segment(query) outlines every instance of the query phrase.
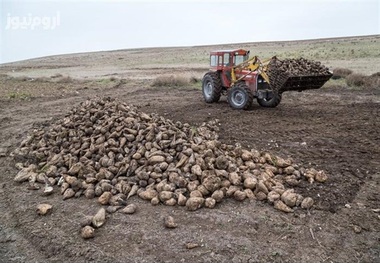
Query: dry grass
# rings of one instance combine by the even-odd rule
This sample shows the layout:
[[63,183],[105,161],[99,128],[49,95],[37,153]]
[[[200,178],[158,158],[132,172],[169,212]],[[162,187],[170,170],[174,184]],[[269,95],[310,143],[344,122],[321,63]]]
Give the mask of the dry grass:
[[63,77],[59,77],[56,82],[61,83],[72,83],[73,81],[73,79],[69,76],[61,76]]
[[18,91],[14,92],[10,92],[7,97],[10,99],[21,100],[28,100],[33,97],[32,96],[31,94],[26,92],[21,92]]
[[335,68],[333,71],[333,77],[331,78],[336,79],[345,78],[349,75],[353,73],[353,71],[349,69],[345,68]]
[[51,82],[51,79],[47,77],[39,77],[34,79],[33,80],[33,81],[40,82]]
[[17,81],[22,81],[20,82],[25,81],[30,81],[34,79],[26,76],[18,76],[16,77],[10,76],[7,78]]
[[346,77],[346,82],[348,86],[364,87],[371,88],[380,88],[380,71],[369,76],[366,76],[362,74],[354,73],[351,74]]
[[203,80],[194,76],[191,76],[189,82],[193,84],[197,84],[201,82]]
[[171,75],[169,76],[160,76],[155,79],[152,84],[152,86],[159,87],[177,87],[186,86],[190,84],[190,80],[188,78],[181,76],[177,76]]
[[376,72],[378,73],[375,73],[367,77],[365,82],[367,83],[365,85],[371,88],[375,88],[380,89],[380,72]]
[[53,75],[49,78],[58,78],[63,77],[63,75],[59,73]]
[[346,82],[348,86],[352,86],[361,87],[365,85],[367,76],[364,75],[359,73],[352,73],[346,77]]
[[8,79],[21,82],[27,82],[25,81],[32,82],[47,82],[66,83],[70,83],[74,82],[74,79],[69,76],[64,76],[60,74],[55,74],[55,75],[48,77],[43,76],[39,77],[19,76],[15,76],[15,77],[6,75]]

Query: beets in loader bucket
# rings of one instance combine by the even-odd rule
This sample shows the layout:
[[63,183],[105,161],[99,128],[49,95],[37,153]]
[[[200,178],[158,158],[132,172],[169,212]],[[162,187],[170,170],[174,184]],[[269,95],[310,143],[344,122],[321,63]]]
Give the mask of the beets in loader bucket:
[[269,78],[271,88],[281,93],[285,91],[301,91],[311,89],[318,89],[322,87],[332,76],[332,74],[327,67],[326,67],[319,62],[308,60],[303,58],[297,59],[290,59],[280,60],[276,57],[273,57],[270,61],[267,68],[267,74]]

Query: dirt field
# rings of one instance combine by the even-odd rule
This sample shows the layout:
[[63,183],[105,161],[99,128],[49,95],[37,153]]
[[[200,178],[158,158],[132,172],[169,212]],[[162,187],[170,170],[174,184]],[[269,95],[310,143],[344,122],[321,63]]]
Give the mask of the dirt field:
[[[129,81],[125,76],[115,73],[115,80],[101,81],[97,78],[84,78],[93,71],[87,67],[78,68],[77,74],[83,76],[79,79],[53,80],[39,79],[35,80],[10,77],[15,72],[23,72],[19,75],[34,77],[39,65],[46,64],[49,59],[36,62],[28,62],[0,67],[0,89],[0,262],[246,262],[380,262],[380,132],[380,89],[358,89],[331,85],[327,88],[299,93],[284,93],[282,103],[275,109],[262,108],[256,103],[251,111],[238,111],[230,109],[224,97],[218,104],[204,104],[199,87],[192,85],[181,88],[153,88],[150,84],[153,77],[169,70],[165,67],[136,70],[140,77]],[[40,196],[37,191],[27,190],[27,184],[18,185],[12,181],[17,172],[11,153],[20,142],[34,126],[48,125],[65,114],[70,108],[89,97],[108,96],[139,106],[147,113],[155,112],[168,118],[196,125],[216,118],[220,119],[220,140],[230,144],[239,143],[243,146],[271,152],[284,157],[290,156],[299,164],[326,170],[330,179],[324,184],[303,183],[295,188],[296,192],[313,197],[317,204],[310,211],[298,210],[290,214],[279,212],[265,202],[239,202],[228,199],[213,209],[201,209],[191,213],[182,207],[153,206],[135,196],[129,201],[138,205],[138,212],[132,215],[117,213],[109,215],[106,225],[99,229],[94,239],[84,241],[79,234],[79,222],[86,215],[92,215],[100,208],[96,201],[82,198],[63,201],[61,195],[57,193],[48,197]],[[42,202],[53,204],[52,213],[44,217],[36,215],[36,205]],[[52,71],[57,72],[70,62],[57,60],[57,65],[50,65],[47,72],[38,71],[38,76],[50,77]],[[177,220],[179,227],[175,229],[163,228],[163,217],[170,214]],[[199,75],[203,69],[193,65],[187,66]],[[184,246],[191,242],[200,246],[189,250]],[[97,77],[107,75],[105,68]],[[177,72],[187,71],[185,66]]]

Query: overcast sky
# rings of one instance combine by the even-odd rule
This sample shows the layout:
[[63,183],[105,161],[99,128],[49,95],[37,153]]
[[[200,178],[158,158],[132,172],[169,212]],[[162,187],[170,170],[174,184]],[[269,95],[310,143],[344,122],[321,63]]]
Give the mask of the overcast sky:
[[380,0],[276,0],[226,1],[117,1],[55,0],[47,1],[25,0],[0,0],[0,63],[57,54],[144,47],[169,46],[186,46],[228,43],[307,39],[346,36],[380,34]]

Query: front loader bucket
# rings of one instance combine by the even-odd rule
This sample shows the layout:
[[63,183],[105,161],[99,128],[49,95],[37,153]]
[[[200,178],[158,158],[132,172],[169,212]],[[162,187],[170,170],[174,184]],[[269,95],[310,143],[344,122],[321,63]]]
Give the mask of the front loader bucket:
[[301,91],[311,89],[319,89],[332,77],[332,73],[328,69],[319,62],[308,60],[303,58],[297,59],[290,59],[280,60],[274,56],[268,64],[267,73],[270,81],[270,85],[272,89],[280,93],[287,91]]
[[282,87],[280,87],[279,92],[281,93],[285,91],[300,91],[312,89],[318,89],[322,87],[332,76],[332,74],[328,74],[330,75],[321,75],[299,76],[294,76],[288,77]]

